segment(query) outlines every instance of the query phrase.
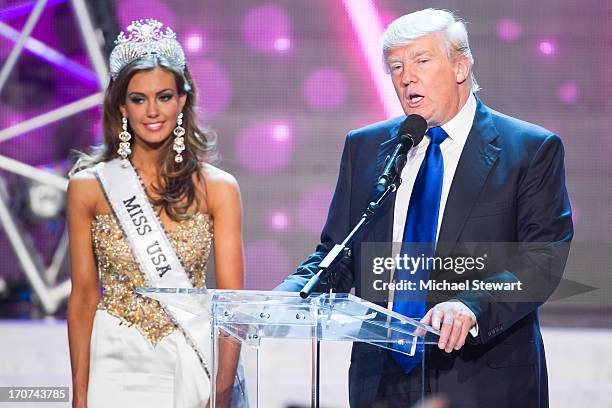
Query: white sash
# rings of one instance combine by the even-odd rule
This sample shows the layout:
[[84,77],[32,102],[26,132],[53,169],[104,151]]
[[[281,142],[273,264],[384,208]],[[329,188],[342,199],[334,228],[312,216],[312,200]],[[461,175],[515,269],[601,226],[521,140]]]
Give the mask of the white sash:
[[[130,248],[144,275],[148,285],[157,288],[194,288],[165,232],[163,225],[151,205],[142,185],[140,178],[130,163],[124,168],[118,158],[111,161],[99,163],[96,167],[96,175],[120,225]],[[210,379],[209,362],[209,350],[211,350],[211,321],[170,305],[161,304],[164,309],[185,337],[198,356],[206,373]]]

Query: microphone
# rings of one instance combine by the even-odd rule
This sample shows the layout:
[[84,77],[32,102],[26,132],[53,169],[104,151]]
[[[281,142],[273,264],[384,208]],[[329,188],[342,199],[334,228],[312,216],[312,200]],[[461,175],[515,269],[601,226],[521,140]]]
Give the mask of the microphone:
[[403,122],[400,127],[398,134],[400,140],[393,152],[388,158],[384,169],[378,180],[376,188],[381,192],[385,191],[395,176],[400,174],[407,161],[407,152],[413,147],[420,143],[427,129],[427,122],[422,116],[415,114],[410,114]]

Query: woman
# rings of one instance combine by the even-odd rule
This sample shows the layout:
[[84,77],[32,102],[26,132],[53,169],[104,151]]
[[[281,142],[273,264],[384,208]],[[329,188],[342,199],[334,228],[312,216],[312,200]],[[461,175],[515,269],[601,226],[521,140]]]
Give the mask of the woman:
[[[240,195],[237,183],[231,175],[207,163],[214,146],[212,135],[199,129],[194,118],[195,90],[182,49],[173,31],[154,20],[140,20],[127,27],[128,35],[120,34],[110,58],[111,80],[105,96],[103,117],[104,143],[93,156],[82,155],[73,172],[68,190],[68,221],[72,267],[72,288],[68,311],[68,326],[73,382],[73,407],[146,406],[204,407],[208,400],[210,387],[208,355],[189,337],[190,321],[179,311],[136,293],[138,286],[183,286],[204,287],[206,267],[211,248],[214,243],[216,283],[218,288],[241,289],[243,282],[243,256]],[[218,406],[229,405],[233,376],[223,384],[216,383],[223,392],[217,399]],[[228,371],[235,372],[238,350],[222,361]]]

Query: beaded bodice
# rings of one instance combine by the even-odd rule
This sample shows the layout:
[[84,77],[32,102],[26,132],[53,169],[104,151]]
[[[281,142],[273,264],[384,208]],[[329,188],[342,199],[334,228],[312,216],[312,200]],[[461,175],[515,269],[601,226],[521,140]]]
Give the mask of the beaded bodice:
[[[136,288],[148,286],[145,277],[134,258],[114,214],[97,215],[92,222],[92,240],[98,266],[103,293],[97,308],[105,310],[110,314],[119,318],[125,323],[135,327],[154,345],[173,332],[177,328],[158,301],[136,294]],[[198,213],[192,218],[179,222],[174,230],[168,232],[168,236],[194,287],[205,287],[206,268],[211,249],[213,234],[213,222],[209,215]]]

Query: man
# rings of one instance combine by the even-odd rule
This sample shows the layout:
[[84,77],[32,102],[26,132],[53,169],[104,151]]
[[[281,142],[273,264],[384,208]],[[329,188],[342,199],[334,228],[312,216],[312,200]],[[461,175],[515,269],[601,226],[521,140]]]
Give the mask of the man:
[[[485,106],[473,93],[479,89],[472,72],[473,61],[464,24],[447,11],[428,9],[403,16],[392,23],[383,35],[383,49],[386,63],[399,100],[406,115],[418,114],[426,119],[429,130],[420,144],[409,152],[407,163],[401,174],[403,182],[394,197],[381,207],[367,230],[353,246],[352,260],[344,261],[337,267],[336,290],[347,293],[354,286],[358,296],[362,296],[372,266],[360,262],[363,242],[430,242],[437,243],[436,254],[453,257],[465,251],[469,242],[516,243],[512,245],[491,248],[496,259],[478,277],[487,282],[518,282],[539,292],[539,297],[520,301],[486,288],[455,291],[444,300],[432,303],[430,296],[423,322],[441,330],[438,346],[429,350],[426,359],[426,391],[448,395],[452,407],[548,407],[546,366],[537,310],[558,284],[573,234],[570,205],[565,185],[562,142],[558,136],[540,127],[503,115]],[[398,130],[405,116],[371,125],[348,133],[342,156],[338,181],[320,243],[313,254],[276,289],[298,291],[317,270],[318,262],[352,229],[375,194],[375,183],[387,157],[397,143]],[[351,407],[368,407],[382,402],[388,406],[408,406],[418,400],[419,376],[394,353],[361,343],[354,343],[349,378]],[[410,316],[410,302],[393,301],[394,294],[388,294],[391,308]],[[431,271],[430,278],[440,278],[439,271]]]

